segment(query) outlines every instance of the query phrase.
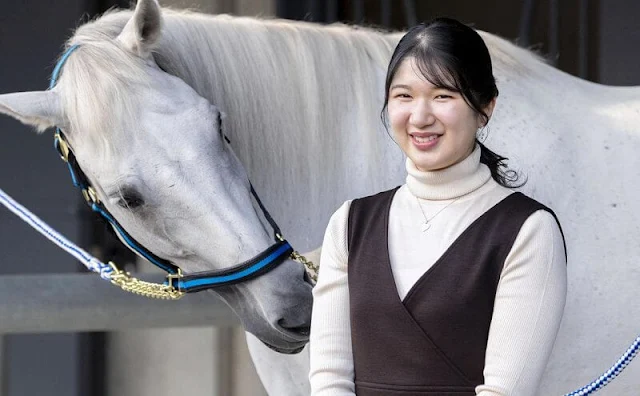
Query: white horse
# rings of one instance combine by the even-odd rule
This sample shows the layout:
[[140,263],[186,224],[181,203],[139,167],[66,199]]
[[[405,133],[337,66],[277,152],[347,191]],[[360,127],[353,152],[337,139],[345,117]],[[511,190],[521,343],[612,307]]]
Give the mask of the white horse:
[[[330,214],[345,200],[388,188],[404,182],[404,160],[379,120],[387,61],[400,35],[338,25],[324,27],[308,23],[215,16],[161,10],[154,0],[140,0],[134,12],[113,12],[79,28],[67,45],[80,45],[67,59],[58,83],[53,90],[0,95],[0,111],[43,130],[56,124],[64,130],[81,166],[106,206],[134,238],[160,257],[168,259],[188,272],[229,267],[256,254],[271,244],[268,226],[264,226],[250,197],[249,178],[294,247],[303,251],[319,247]],[[556,210],[566,233],[569,257],[569,296],[561,330],[540,393],[554,395],[573,390],[607,368],[636,336],[640,306],[633,293],[640,282],[640,254],[637,190],[640,143],[640,89],[607,87],[580,80],[550,67],[533,54],[491,34],[481,33],[491,52],[500,93],[486,145],[511,159],[511,164],[529,177],[524,191]],[[299,264],[289,260],[262,277],[217,291],[239,316],[246,330],[260,339],[248,338],[253,358],[264,385],[271,395],[308,395],[308,355],[279,355],[261,344],[283,352],[297,352],[307,340],[310,312],[310,287]],[[610,386],[614,395],[631,395],[640,387],[637,363]]]

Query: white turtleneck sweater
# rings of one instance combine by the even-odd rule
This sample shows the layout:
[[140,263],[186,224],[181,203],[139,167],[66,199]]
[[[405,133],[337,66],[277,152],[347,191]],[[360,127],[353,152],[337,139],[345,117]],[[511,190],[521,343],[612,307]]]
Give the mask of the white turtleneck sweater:
[[[558,225],[552,215],[546,211],[537,211],[524,222],[506,259],[497,289],[485,358],[484,382],[476,387],[477,396],[532,396],[536,394],[559,328],[566,298],[566,262],[563,241]],[[421,172],[408,158],[406,164],[408,175],[405,184],[397,192],[391,204],[389,226],[389,257],[398,294],[403,299],[412,286],[473,221],[514,191],[498,185],[491,177],[488,167],[480,163],[480,150],[477,146],[473,153],[460,163],[441,171]],[[315,288],[310,341],[311,364],[310,379],[313,396],[338,396],[355,395],[353,358],[351,346],[348,275],[347,223],[350,201],[346,201],[332,216],[326,231],[321,254],[319,278]],[[431,225],[427,231],[422,232],[423,210]]]

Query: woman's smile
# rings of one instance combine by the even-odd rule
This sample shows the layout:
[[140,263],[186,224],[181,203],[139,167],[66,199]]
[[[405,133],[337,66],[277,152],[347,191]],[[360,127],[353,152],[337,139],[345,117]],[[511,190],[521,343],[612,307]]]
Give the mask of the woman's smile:
[[411,133],[410,136],[412,142],[417,149],[422,151],[431,149],[436,146],[439,142],[442,135],[433,133]]

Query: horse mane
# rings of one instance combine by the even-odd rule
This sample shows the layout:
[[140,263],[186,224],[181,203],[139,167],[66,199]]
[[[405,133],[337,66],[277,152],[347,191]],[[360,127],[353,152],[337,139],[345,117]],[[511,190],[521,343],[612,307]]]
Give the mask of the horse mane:
[[[252,154],[256,149],[282,154],[282,139],[277,136],[264,136],[259,141],[260,147],[251,147],[258,143],[254,134],[266,131],[280,131],[295,144],[301,132],[297,125],[307,125],[305,133],[311,141],[326,140],[326,134],[344,132],[345,126],[339,125],[340,113],[350,111],[362,113],[361,124],[367,130],[380,129],[379,117],[368,110],[370,101],[382,97],[381,81],[389,56],[397,39],[392,35],[384,35],[373,29],[358,28],[337,24],[326,27],[311,23],[202,14],[193,12],[163,9],[164,24],[161,38],[154,51],[154,57],[163,70],[182,79],[226,114],[225,131],[243,153],[238,153],[246,161],[258,160]],[[110,11],[93,21],[79,27],[66,46],[81,45],[67,61],[60,78],[63,94],[63,107],[74,130],[82,131],[82,135],[108,150],[113,136],[99,136],[108,130],[110,134],[122,133],[114,123],[114,118],[126,116],[133,117],[142,104],[136,102],[131,92],[133,86],[147,83],[142,67],[142,61],[128,53],[114,40],[132,15],[132,11]],[[304,154],[312,157],[315,153],[311,150]]]
[[511,41],[491,33],[482,31],[478,31],[488,48],[491,56],[494,70],[494,75],[521,76],[531,76],[532,74],[537,78],[539,73],[553,68],[543,56],[530,49],[523,48]]

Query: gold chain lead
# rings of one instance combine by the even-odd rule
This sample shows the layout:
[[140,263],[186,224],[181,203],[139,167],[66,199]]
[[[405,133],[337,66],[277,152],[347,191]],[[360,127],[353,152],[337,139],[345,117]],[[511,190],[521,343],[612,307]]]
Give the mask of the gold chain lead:
[[154,283],[143,281],[133,277],[129,273],[119,269],[117,267],[113,262],[109,262],[109,264],[113,270],[110,278],[112,283],[120,287],[122,290],[149,298],[169,300],[178,300],[186,294],[173,287],[171,283],[168,285]]
[[291,255],[292,259],[301,263],[305,266],[308,274],[315,284],[317,283],[317,279],[319,267],[311,261],[304,256],[300,254],[294,250]]
[[[319,269],[318,265],[315,264],[304,256],[298,253],[294,249],[290,256],[292,260],[302,263],[305,267],[309,276],[313,281],[315,283],[317,283],[317,278]],[[284,237],[279,234],[276,234],[276,238],[281,241],[285,241]]]

